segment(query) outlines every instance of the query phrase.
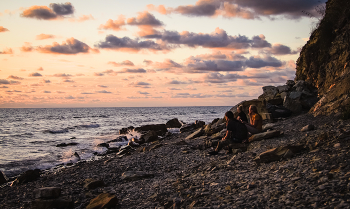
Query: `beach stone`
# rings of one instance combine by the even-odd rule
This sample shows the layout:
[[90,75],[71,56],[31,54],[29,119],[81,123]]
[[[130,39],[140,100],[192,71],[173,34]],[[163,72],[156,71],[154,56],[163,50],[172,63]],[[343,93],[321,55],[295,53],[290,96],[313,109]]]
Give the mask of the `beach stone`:
[[158,140],[158,136],[157,132],[156,132],[152,130],[150,131],[149,131],[145,134],[144,134],[140,137],[145,141],[143,142],[147,143],[151,142],[156,141]]
[[341,144],[340,143],[336,143],[335,145],[334,143],[334,148],[340,148],[341,146]]
[[96,209],[111,208],[115,208],[118,203],[118,200],[116,196],[108,193],[102,193],[95,198],[91,200],[89,204],[86,208],[87,209]]
[[272,129],[278,125],[274,123],[268,123],[262,126],[263,131],[270,129]]
[[195,138],[200,136],[204,133],[204,129],[202,128],[200,128],[185,138],[187,140]]
[[25,183],[37,180],[40,176],[41,171],[39,170],[41,169],[37,169],[33,170],[28,170],[25,172],[21,174],[20,175],[13,183],[13,185],[16,185]]
[[51,199],[58,198],[61,194],[61,188],[57,187],[43,187],[45,188],[40,188],[35,190],[34,193],[34,197],[36,198]]
[[169,128],[181,128],[182,124],[177,118],[175,118],[170,120],[166,123],[166,127]]
[[248,140],[250,141],[248,142],[259,141],[264,139],[268,139],[282,135],[283,134],[279,131],[277,130],[273,130],[271,131],[265,132],[252,135]]
[[124,172],[120,178],[123,180],[129,181],[133,181],[142,179],[147,178],[153,178],[154,176],[154,174],[151,174],[139,171],[126,171],[128,172]]
[[305,126],[299,131],[303,132],[310,131],[315,129],[315,126],[311,124]]
[[88,190],[92,190],[100,187],[104,187],[105,185],[105,183],[101,180],[87,179],[83,182],[85,182],[85,185],[83,187]]
[[72,209],[74,208],[74,204],[72,200],[68,198],[59,198],[57,199],[37,199],[33,201],[32,202],[32,208],[39,209]]
[[283,146],[271,149],[266,151],[262,153],[253,160],[259,164],[260,163],[267,163],[280,160],[280,159],[285,158],[289,158],[293,156],[295,154],[302,151],[304,147],[302,146],[304,145],[286,145],[288,146]]
[[158,135],[162,135],[166,133],[167,132],[167,128],[165,124],[155,124],[151,125],[146,125],[139,127],[135,128],[134,130],[138,132],[154,131],[157,132]]
[[1,171],[0,172],[0,185],[1,185],[7,182],[7,178],[5,174]]

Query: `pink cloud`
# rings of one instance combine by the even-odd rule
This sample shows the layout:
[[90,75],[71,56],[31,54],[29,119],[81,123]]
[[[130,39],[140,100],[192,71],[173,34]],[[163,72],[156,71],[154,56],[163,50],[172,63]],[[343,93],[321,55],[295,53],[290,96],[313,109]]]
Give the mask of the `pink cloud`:
[[108,64],[111,64],[115,66],[115,67],[126,66],[134,66],[134,63],[128,60],[124,60],[126,61],[122,61],[121,63],[112,62],[108,62]]
[[105,24],[101,24],[99,27],[99,29],[110,30],[118,31],[122,30],[126,30],[125,29],[121,27],[127,24],[125,22],[125,17],[122,15],[120,15],[117,20],[115,20],[109,19]]
[[0,54],[13,54],[13,50],[10,48],[6,48],[1,52],[0,50]]
[[36,40],[42,40],[46,39],[55,38],[55,36],[51,34],[40,34],[36,36]]
[[4,26],[0,26],[0,32],[5,32],[10,31],[8,29],[3,27]]

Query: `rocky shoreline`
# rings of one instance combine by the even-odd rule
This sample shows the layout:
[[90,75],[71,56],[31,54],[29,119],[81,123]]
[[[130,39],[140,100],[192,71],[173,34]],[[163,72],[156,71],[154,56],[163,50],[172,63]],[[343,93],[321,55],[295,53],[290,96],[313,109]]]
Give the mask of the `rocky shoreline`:
[[[314,117],[308,113],[283,119],[268,125],[270,129],[282,131],[284,135],[249,143],[246,151],[238,149],[232,154],[227,154],[223,151],[216,156],[207,155],[208,149],[197,149],[202,143],[213,140],[213,135],[209,136],[203,134],[197,137],[189,137],[199,129],[184,130],[178,134],[168,134],[164,137],[152,142],[146,143],[122,153],[111,153],[104,156],[99,160],[87,162],[80,162],[73,166],[60,169],[55,172],[43,172],[38,179],[25,183],[3,185],[0,190],[0,208],[44,208],[53,203],[56,208],[102,208],[102,204],[107,208],[290,208],[350,208],[350,165],[348,161],[350,156],[349,150],[350,142],[350,120],[342,120],[340,115]],[[298,152],[285,154],[280,158],[265,163],[257,160],[261,154],[273,148],[284,147],[288,145],[297,145],[303,147]],[[313,125],[314,129],[301,130],[308,125]],[[38,192],[40,188],[45,191]],[[57,196],[57,188],[60,192]]]

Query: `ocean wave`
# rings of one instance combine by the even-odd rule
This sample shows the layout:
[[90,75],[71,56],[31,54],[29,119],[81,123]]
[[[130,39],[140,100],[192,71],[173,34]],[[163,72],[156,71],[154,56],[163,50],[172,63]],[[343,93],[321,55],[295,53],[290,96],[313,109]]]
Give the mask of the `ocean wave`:
[[49,133],[53,134],[64,133],[68,132],[68,128],[66,128],[64,129],[53,130],[47,129],[49,130],[44,130],[43,133]]

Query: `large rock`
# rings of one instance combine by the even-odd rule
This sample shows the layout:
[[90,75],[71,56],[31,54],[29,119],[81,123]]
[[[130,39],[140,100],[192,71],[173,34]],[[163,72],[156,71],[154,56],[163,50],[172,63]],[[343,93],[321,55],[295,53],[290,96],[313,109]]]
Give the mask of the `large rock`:
[[[271,114],[272,118],[280,118],[283,117],[281,118],[289,117],[292,113],[290,109],[289,111],[289,109],[282,106],[273,105],[267,104],[266,107],[269,113]],[[261,115],[263,115],[262,113]]]
[[20,175],[13,183],[13,185],[16,185],[25,183],[37,180],[40,176],[41,171],[39,170],[41,169],[37,169],[33,170],[28,170],[25,172],[21,174]]
[[128,141],[128,138],[125,136],[120,136],[115,139],[108,141],[107,142],[107,143],[116,142],[123,142]]
[[166,127],[169,128],[179,128],[183,125],[182,124],[177,118],[175,118],[170,120],[166,123]]
[[57,187],[43,187],[45,188],[41,188],[34,190],[34,196],[35,198],[50,199],[58,198],[61,194],[61,188]]
[[204,129],[205,134],[208,136],[214,135],[215,134],[221,131],[226,127],[225,120],[223,119],[217,119],[219,120],[214,120],[212,123],[207,125]]
[[151,125],[146,125],[139,127],[135,128],[134,130],[138,132],[154,131],[157,132],[158,135],[162,135],[166,133],[167,132],[167,128],[165,124],[155,124]]
[[95,198],[91,200],[89,204],[86,208],[87,209],[95,209],[112,208],[116,208],[117,203],[118,205],[118,200],[116,196],[111,194],[106,193],[102,193]]
[[41,209],[72,209],[74,208],[74,204],[72,200],[68,198],[60,198],[56,199],[37,199],[33,201],[32,202],[32,207],[30,208]]
[[278,161],[283,158],[289,158],[293,156],[295,154],[302,151],[304,149],[303,145],[286,145],[288,146],[279,147],[268,150],[262,153],[254,159],[258,164],[263,163],[270,163],[268,162]]
[[127,134],[131,131],[135,129],[134,128],[133,126],[128,126],[130,127],[120,129],[119,132],[119,134]]
[[154,174],[147,173],[139,171],[126,171],[128,172],[124,172],[120,178],[123,180],[128,181],[133,181],[140,180],[146,178],[153,178],[154,176]]
[[7,178],[5,174],[1,171],[0,172],[0,185],[1,185],[7,182],[8,179]]
[[288,92],[289,91],[291,87],[288,85],[284,85],[282,86],[277,86],[278,92],[280,93],[284,92]]
[[259,141],[264,139],[268,139],[279,136],[283,134],[284,133],[277,130],[272,130],[274,131],[270,131],[257,134],[252,135],[248,140],[249,140],[249,142],[255,141]]
[[302,106],[301,102],[297,99],[298,100],[295,100],[287,96],[286,96],[283,103],[283,106],[294,113],[294,114],[298,114],[302,112],[303,109]]
[[159,137],[158,136],[157,132],[152,130],[153,131],[148,131],[147,133],[142,135],[140,138],[143,140],[144,140],[145,143],[154,142],[152,141],[157,141]]
[[318,88],[319,97],[322,98],[310,111],[315,115],[326,115],[344,111],[350,103],[350,52],[350,44],[349,40],[350,34],[350,22],[348,18],[350,15],[350,1],[346,0],[329,0],[326,4],[326,12],[324,17],[316,30],[312,33],[310,38],[306,45],[302,48],[299,59],[297,61],[296,80],[304,80],[311,83],[314,86]]
[[274,86],[264,86],[263,88],[262,86],[263,92],[263,94],[259,96],[259,99],[263,100],[267,100],[274,99],[278,92],[278,88]]

